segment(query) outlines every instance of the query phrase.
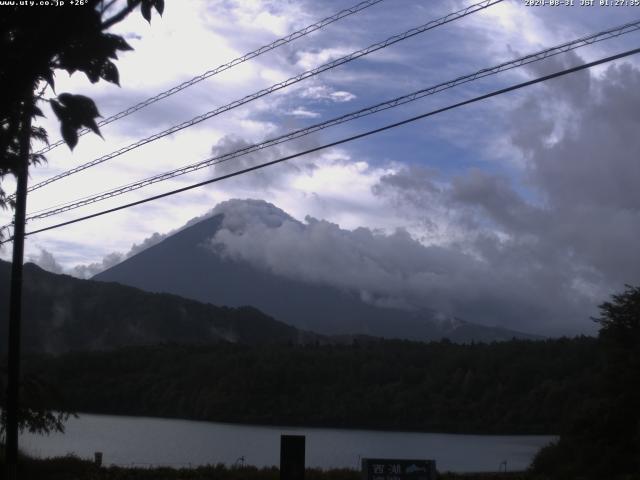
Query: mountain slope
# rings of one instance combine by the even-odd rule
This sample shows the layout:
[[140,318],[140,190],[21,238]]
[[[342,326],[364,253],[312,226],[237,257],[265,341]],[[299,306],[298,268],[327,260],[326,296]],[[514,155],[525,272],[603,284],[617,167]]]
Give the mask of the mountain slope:
[[204,219],[181,230],[146,250],[95,276],[94,280],[118,282],[153,292],[166,292],[208,303],[231,306],[251,305],[290,325],[327,335],[360,334],[425,341],[447,337],[454,341],[488,341],[527,337],[529,336],[505,329],[485,327],[456,319],[440,319],[435,313],[425,309],[412,311],[379,307],[363,302],[356,293],[329,286],[291,278],[217,253],[211,246],[211,240],[223,225],[224,215],[218,214]]
[[[217,307],[172,295],[151,293],[114,283],[95,282],[47,272],[29,262],[25,266],[22,335],[24,348],[28,351],[58,353],[71,350],[106,349],[128,345],[141,345],[170,342],[204,344],[228,341],[247,344],[300,342],[313,341],[318,337],[277,321],[251,307],[235,308]],[[10,263],[0,261],[0,331],[5,332],[7,327],[10,269]],[[0,342],[0,353],[6,349],[5,342]]]

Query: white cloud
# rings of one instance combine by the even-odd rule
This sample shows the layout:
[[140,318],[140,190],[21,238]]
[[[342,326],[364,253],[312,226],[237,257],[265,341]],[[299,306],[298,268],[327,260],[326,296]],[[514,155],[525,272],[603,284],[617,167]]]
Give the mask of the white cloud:
[[326,100],[338,103],[349,102],[357,98],[356,95],[350,92],[340,90],[336,91],[325,85],[319,84],[321,85],[314,85],[303,88],[300,97],[315,100]]
[[40,253],[38,256],[30,255],[27,257],[27,261],[34,263],[44,269],[50,272],[60,274],[58,273],[63,273],[63,268],[57,261],[52,253],[44,249],[40,249]]
[[351,47],[346,45],[339,47],[318,49],[302,51],[297,51],[297,64],[305,70],[310,70],[331,61],[345,56],[358,49],[359,48]]
[[333,101],[341,103],[344,102],[348,102],[353,100],[357,98],[356,95],[350,92],[344,91],[334,91],[329,94],[329,96]]
[[75,276],[79,278],[88,279],[101,272],[123,261],[125,257],[121,254],[114,252],[104,257],[101,262],[98,262],[86,265],[77,265],[65,273]]
[[289,115],[306,118],[317,118],[321,116],[319,113],[308,110],[303,107],[299,107],[289,112]]

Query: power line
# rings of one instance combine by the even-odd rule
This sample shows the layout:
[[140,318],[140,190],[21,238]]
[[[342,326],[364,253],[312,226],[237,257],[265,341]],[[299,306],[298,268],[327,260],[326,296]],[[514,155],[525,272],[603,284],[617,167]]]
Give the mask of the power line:
[[262,150],[321,130],[411,102],[472,81],[535,62],[582,47],[629,33],[640,29],[640,20],[616,27],[531,54],[445,82],[426,88],[316,124],[255,144],[222,155],[211,157],[203,161],[182,167],[96,194],[91,195],[43,209],[32,213],[27,217],[27,221],[45,218],[123,194],[163,181]]
[[[461,102],[416,116],[359,134],[307,150],[258,165],[250,167],[231,173],[157,195],[123,205],[36,230],[25,233],[25,235],[32,235],[98,217],[110,213],[180,193],[206,185],[244,174],[302,156],[369,136],[451,110],[536,84],[583,70],[632,55],[640,53],[640,47],[625,52],[561,71],[532,80],[498,90]],[[10,238],[0,243],[0,244],[13,240]]]
[[221,107],[215,109],[168,129],[150,136],[103,156],[37,183],[30,187],[28,191],[33,191],[54,182],[114,158],[156,140],[190,127],[220,114],[238,107],[311,77],[379,50],[427,31],[462,18],[499,3],[505,0],[484,0],[463,9],[391,37],[387,39],[307,71],[254,93]]
[[[340,11],[333,15],[276,40],[253,51],[245,54],[226,63],[205,72],[193,78],[134,105],[99,122],[98,127],[106,125],[125,117],[154,103],[181,91],[204,80],[261,55],[309,34],[341,19],[361,11],[385,0],[366,0],[346,9]],[[38,151],[37,154],[43,154],[65,143],[64,140],[59,140]],[[79,137],[89,133],[91,129],[85,128],[78,132]]]

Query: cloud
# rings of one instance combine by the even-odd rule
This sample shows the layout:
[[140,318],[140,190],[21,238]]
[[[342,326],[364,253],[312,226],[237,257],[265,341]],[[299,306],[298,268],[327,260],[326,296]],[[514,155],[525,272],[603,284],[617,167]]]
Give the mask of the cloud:
[[43,269],[56,274],[63,273],[63,267],[58,263],[53,254],[45,249],[41,248],[38,256],[34,256],[32,255],[28,256],[27,261],[31,262],[37,265]]
[[426,287],[423,292],[426,302],[445,303],[445,313],[486,324],[553,334],[593,330],[587,318],[594,313],[594,304],[604,299],[600,291],[592,286],[600,280],[598,274],[587,265],[577,264],[545,236],[549,223],[546,211],[528,202],[502,177],[475,170],[459,174],[436,187],[431,183],[420,189],[418,178],[425,173],[408,168],[382,178],[376,189],[378,195],[393,203],[399,213],[411,219],[423,218],[425,248],[439,247],[442,272],[433,288],[439,295],[430,294]]
[[124,257],[129,258],[159,243],[174,232],[167,234],[161,234],[155,231],[151,236],[146,238],[139,244],[134,244]]
[[300,94],[301,98],[304,98],[317,101],[321,100],[339,103],[349,102],[356,99],[356,95],[350,92],[342,90],[334,90],[327,86],[322,84],[318,85],[314,85],[303,88]]
[[426,248],[411,238],[407,231],[399,230],[387,235],[364,228],[352,230],[342,229],[336,224],[308,216],[303,224],[270,203],[254,200],[232,200],[218,205],[211,213],[224,213],[223,225],[211,242],[211,248],[220,255],[244,261],[277,274],[307,282],[317,283],[360,292],[362,298],[371,301],[375,300],[411,308],[424,306],[415,287],[438,276],[442,267],[438,250]]
[[[635,253],[640,235],[640,194],[636,186],[640,173],[640,138],[632,133],[640,128],[640,100],[627,94],[640,88],[640,71],[628,64],[622,63],[609,67],[599,76],[587,73],[561,82],[551,82],[529,94],[509,114],[509,137],[512,144],[525,158],[521,172],[492,172],[472,168],[446,177],[436,170],[408,166],[381,178],[373,190],[409,221],[420,219],[426,232],[431,228],[439,234],[426,235],[424,239],[470,255],[477,260],[484,279],[467,287],[484,296],[478,300],[474,320],[493,311],[503,325],[512,322],[541,326],[548,331],[593,331],[586,318],[597,313],[596,306],[627,284],[640,284],[640,261]],[[447,291],[459,315],[466,309],[463,299],[470,293]],[[575,54],[558,59],[544,69],[557,70],[580,60]],[[537,67],[535,74],[545,73]]]
[[[285,188],[293,176],[312,172],[316,167],[313,159],[317,159],[317,155],[308,155],[292,161],[284,162],[276,166],[264,168],[254,171],[249,174],[234,178],[233,182],[235,186],[248,189],[262,189]],[[316,146],[313,135],[299,139],[225,161],[214,165],[211,169],[216,177],[227,175],[250,167],[270,162]],[[226,135],[211,148],[212,157],[218,157],[248,147],[254,143],[234,135]]]
[[[640,263],[634,253],[636,240],[640,234],[640,193],[637,187],[637,180],[640,176],[640,138],[635,134],[640,126],[640,119],[637,114],[640,100],[628,92],[640,88],[640,71],[627,63],[608,67],[601,78],[592,78],[590,87],[578,96],[568,88],[548,98],[543,97],[543,92],[531,97],[542,108],[527,112],[518,109],[514,114],[513,133],[514,144],[525,152],[528,160],[528,181],[539,190],[548,210],[552,228],[547,234],[558,248],[566,248],[578,260],[597,269],[615,289],[626,283],[638,283],[640,279]],[[528,123],[548,122],[563,123],[563,119],[549,119],[544,117],[544,108],[553,101],[566,101],[572,112],[572,125],[554,125],[554,130],[563,132],[556,138],[548,142],[529,139],[523,132],[525,115]],[[553,90],[550,84],[545,93]]]
[[308,110],[303,107],[299,107],[287,113],[289,114],[289,115],[306,118],[317,118],[321,116],[319,113]]
[[[167,234],[160,234],[156,232],[152,235],[144,240],[139,244],[133,244],[129,251],[124,253],[113,252],[104,256],[101,261],[87,264],[79,264],[65,268],[59,264],[53,254],[42,248],[39,256],[29,256],[28,260],[36,264],[42,268],[53,273],[59,274],[63,273],[84,279],[89,279],[95,275],[110,268],[135,255],[159,243],[165,238],[176,232],[173,231]],[[189,223],[187,226],[193,223]]]
[[[138,244],[133,244],[128,252],[123,253],[113,252],[107,255],[99,262],[83,265],[77,265],[64,272],[77,277],[87,279],[96,275],[149,248],[159,243],[167,237],[181,229],[177,229],[166,234],[162,234],[155,232]],[[191,225],[193,220],[184,227]]]
[[296,63],[305,70],[310,70],[326,63],[343,57],[359,49],[351,46],[345,45],[344,46],[331,48],[316,48],[308,50],[298,51],[296,55],[297,59]]
[[[542,332],[550,326],[551,305],[538,301],[539,297],[557,299],[561,294],[552,290],[557,285],[549,285],[536,278],[538,272],[523,263],[517,271],[504,259],[501,265],[475,256],[456,246],[424,245],[411,236],[406,230],[398,229],[388,234],[366,228],[346,230],[333,223],[310,217],[301,222],[272,205],[264,202],[235,200],[218,205],[212,212],[225,214],[223,226],[211,240],[212,251],[219,255],[247,262],[255,266],[289,278],[358,292],[363,300],[374,304],[410,309],[425,308],[434,309],[445,314],[483,323]],[[495,242],[490,236],[484,236],[488,242]],[[532,317],[539,321],[532,324]]]
[[[472,216],[479,217],[491,222],[492,227],[506,233],[527,233],[533,224],[541,224],[543,212],[525,201],[505,177],[489,174],[477,169],[472,169],[466,174],[455,177],[451,183],[451,189],[447,197],[448,204],[454,208],[467,209]],[[480,221],[470,224],[477,227],[481,225]]]
[[85,265],[77,265],[71,269],[67,270],[65,273],[79,278],[88,279],[101,272],[116,265],[125,259],[125,256],[114,251],[113,253],[106,255],[101,262],[97,262]]

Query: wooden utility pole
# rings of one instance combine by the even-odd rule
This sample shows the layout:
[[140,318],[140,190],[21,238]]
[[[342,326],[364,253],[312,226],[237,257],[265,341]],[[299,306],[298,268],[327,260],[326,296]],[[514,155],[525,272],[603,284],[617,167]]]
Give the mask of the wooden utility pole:
[[6,445],[6,456],[7,480],[17,480],[18,452],[18,421],[19,401],[22,300],[24,245],[28,172],[30,146],[33,94],[30,90],[23,105],[20,135],[20,151],[19,164],[17,172],[17,184],[14,220],[11,284],[9,315],[8,350],[8,363]]

